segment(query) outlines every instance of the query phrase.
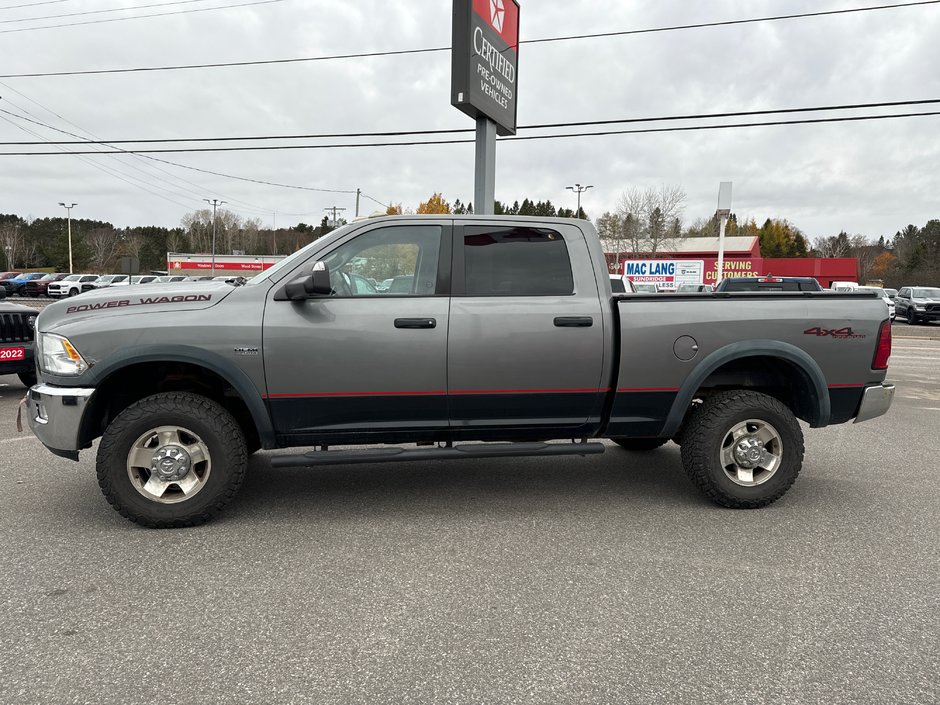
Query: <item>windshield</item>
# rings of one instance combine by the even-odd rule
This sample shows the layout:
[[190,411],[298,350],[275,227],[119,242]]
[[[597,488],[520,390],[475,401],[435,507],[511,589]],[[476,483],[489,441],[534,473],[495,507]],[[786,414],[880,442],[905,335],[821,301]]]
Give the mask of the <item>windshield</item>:
[[319,247],[346,234],[354,226],[360,223],[355,223],[342,226],[322,238],[315,240],[286,258],[278,262],[260,274],[246,281],[247,287],[267,282],[273,275],[288,271],[304,260],[315,246]]
[[78,281],[82,275],[70,275],[66,277],[61,281]]
[[940,288],[915,288],[912,292],[912,298],[917,298],[940,299]]
[[110,275],[106,276],[102,276],[98,279],[96,283],[108,283],[114,280],[116,276]]

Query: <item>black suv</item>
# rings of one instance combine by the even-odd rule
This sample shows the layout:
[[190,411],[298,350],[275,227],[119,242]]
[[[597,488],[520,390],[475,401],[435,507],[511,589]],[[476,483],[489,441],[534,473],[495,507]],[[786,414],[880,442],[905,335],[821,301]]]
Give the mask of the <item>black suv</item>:
[[36,384],[36,377],[34,357],[34,327],[38,311],[26,306],[1,302],[0,307],[0,375],[17,374],[21,382],[28,387]]
[[775,277],[771,275],[762,277],[733,277],[723,279],[716,288],[715,292],[739,292],[772,291],[798,292],[803,291],[823,291],[822,287],[814,277]]

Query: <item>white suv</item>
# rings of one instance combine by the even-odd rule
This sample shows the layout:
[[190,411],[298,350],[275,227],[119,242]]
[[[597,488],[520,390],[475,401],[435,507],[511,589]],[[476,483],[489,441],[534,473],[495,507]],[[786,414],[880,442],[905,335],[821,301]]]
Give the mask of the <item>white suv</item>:
[[92,283],[99,279],[99,275],[79,274],[71,274],[59,281],[50,283],[47,292],[49,297],[57,298],[74,296],[92,288]]

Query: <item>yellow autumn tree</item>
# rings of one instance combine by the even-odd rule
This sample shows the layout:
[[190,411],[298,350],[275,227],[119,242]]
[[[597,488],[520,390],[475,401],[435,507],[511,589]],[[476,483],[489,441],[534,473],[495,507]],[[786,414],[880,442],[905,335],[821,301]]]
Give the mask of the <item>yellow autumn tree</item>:
[[390,204],[386,210],[386,215],[403,215],[402,203],[397,204]]
[[451,214],[451,205],[444,200],[441,193],[435,193],[425,202],[421,202],[417,209],[417,214]]

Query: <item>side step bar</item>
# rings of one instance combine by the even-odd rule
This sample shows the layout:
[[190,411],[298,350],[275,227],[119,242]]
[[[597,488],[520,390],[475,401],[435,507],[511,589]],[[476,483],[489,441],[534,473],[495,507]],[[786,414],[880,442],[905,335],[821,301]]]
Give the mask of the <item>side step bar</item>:
[[312,467],[324,465],[338,465],[465,458],[496,458],[503,457],[588,455],[604,453],[605,445],[595,442],[575,442],[571,443],[498,443],[464,444],[453,446],[422,449],[408,449],[397,447],[359,450],[315,451],[294,455],[277,455],[271,457],[271,467]]

